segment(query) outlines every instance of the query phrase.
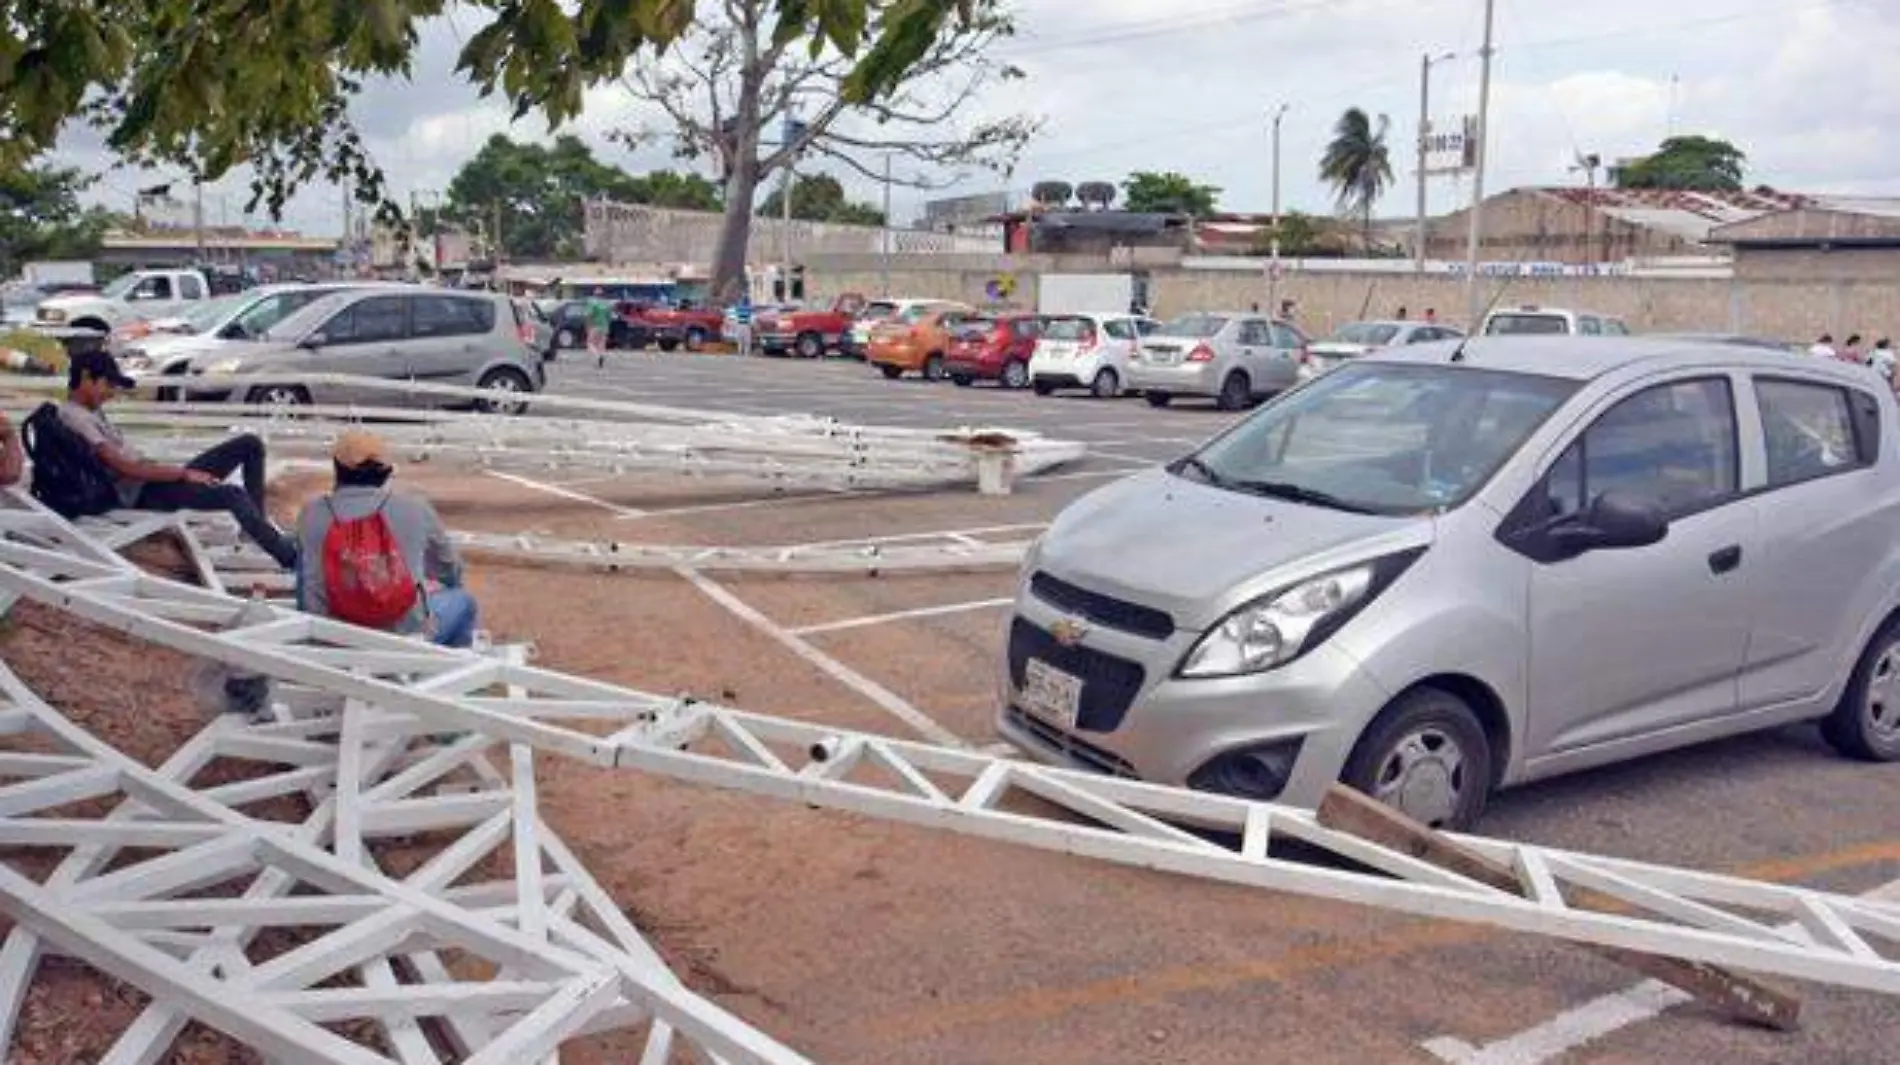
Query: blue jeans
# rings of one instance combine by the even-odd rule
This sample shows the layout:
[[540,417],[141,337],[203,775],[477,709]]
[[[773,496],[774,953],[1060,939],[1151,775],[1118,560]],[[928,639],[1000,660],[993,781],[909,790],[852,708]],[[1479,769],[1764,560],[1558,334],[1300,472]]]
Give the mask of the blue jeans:
[[427,598],[429,612],[434,620],[433,644],[455,648],[468,648],[472,645],[479,614],[478,606],[472,595],[463,588],[442,588],[430,593]]

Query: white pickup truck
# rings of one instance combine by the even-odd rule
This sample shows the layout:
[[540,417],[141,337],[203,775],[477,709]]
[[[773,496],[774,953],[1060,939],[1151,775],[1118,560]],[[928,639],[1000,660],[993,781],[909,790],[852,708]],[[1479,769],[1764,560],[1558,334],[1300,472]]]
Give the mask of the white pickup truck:
[[209,298],[211,288],[204,274],[197,270],[158,269],[133,271],[116,279],[95,294],[75,294],[55,297],[42,301],[37,308],[37,322],[46,325],[87,329],[106,332],[133,321],[168,316],[193,303]]

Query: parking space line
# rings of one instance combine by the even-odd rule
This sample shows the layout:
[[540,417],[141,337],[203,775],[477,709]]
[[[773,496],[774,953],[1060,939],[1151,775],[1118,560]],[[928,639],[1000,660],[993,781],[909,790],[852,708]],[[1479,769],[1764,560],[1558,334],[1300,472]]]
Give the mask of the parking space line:
[[1137,464],[1142,468],[1163,464],[1162,459],[1102,450],[1091,446],[1090,451],[1091,455]]
[[699,504],[624,514],[620,516],[621,520],[633,520],[691,515],[825,500],[864,497],[873,493],[858,491],[844,491],[832,492],[816,491],[800,494],[788,494],[759,499],[741,500],[722,503]]
[[864,697],[932,742],[958,748],[968,748],[967,742],[940,725],[926,714],[885,687],[827,655],[746,603],[726,588],[702,574],[685,567],[675,571],[708,598],[775,641],[798,657]]
[[506,481],[520,486],[568,500],[587,504],[604,509],[621,517],[644,517],[647,513],[636,508],[626,507],[571,489],[500,471],[486,471],[490,477]]
[[1116,478],[1125,477],[1156,464],[1131,465],[1108,470],[1078,472],[1049,475],[1038,475],[1025,479],[1037,482],[1047,482],[1103,478]]
[[997,598],[913,609],[874,615],[870,615],[806,626],[788,630],[793,635],[804,636],[848,630],[899,621],[956,614],[1009,606],[1015,601],[1011,598]]

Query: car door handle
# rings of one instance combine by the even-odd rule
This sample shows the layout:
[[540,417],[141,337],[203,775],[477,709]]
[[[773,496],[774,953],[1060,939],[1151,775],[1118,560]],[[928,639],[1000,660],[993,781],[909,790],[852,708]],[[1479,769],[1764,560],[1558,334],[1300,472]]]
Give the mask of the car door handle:
[[1711,572],[1718,575],[1730,572],[1738,568],[1742,561],[1743,555],[1742,548],[1738,545],[1732,545],[1713,552],[1708,558],[1708,564]]

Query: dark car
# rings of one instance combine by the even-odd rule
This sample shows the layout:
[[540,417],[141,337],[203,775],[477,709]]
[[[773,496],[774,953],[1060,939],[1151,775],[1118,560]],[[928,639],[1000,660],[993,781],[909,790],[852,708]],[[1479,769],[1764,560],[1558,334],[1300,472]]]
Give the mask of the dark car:
[[976,380],[994,380],[1011,389],[1027,387],[1030,382],[1029,363],[1034,352],[1042,321],[1038,315],[1022,313],[981,314],[965,318],[958,324],[945,358],[945,372],[958,386],[967,386]]

